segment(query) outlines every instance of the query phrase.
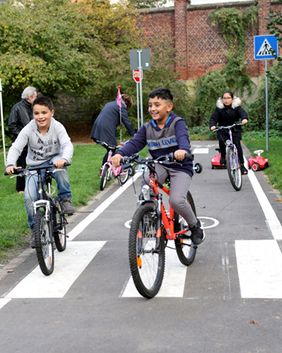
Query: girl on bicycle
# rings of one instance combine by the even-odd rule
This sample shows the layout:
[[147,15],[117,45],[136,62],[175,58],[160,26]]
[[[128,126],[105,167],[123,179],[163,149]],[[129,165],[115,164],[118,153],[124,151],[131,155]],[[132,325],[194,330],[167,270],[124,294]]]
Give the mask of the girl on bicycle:
[[157,164],[156,169],[159,183],[164,183],[167,177],[170,176],[170,203],[173,209],[184,218],[189,225],[191,230],[193,243],[197,245],[201,243],[204,239],[204,233],[200,226],[200,221],[196,218],[190,205],[187,201],[186,196],[191,184],[193,172],[193,161],[185,157],[191,153],[188,129],[183,118],[176,116],[173,112],[173,97],[169,89],[163,88],[159,88],[149,93],[148,111],[152,118],[149,122],[143,125],[137,132],[131,140],[126,143],[112,158],[112,162],[115,167],[119,166],[123,156],[130,156],[140,151],[147,145],[151,156],[155,159],[163,155],[173,153],[176,160],[182,162],[174,165],[165,166]]
[[[232,92],[226,90],[221,97],[217,99],[216,108],[211,117],[209,122],[209,126],[211,131],[215,130],[217,126],[229,126],[235,123],[240,123],[243,125],[248,122],[248,116],[245,110],[241,106],[241,102],[240,98],[235,96]],[[238,151],[238,155],[241,166],[241,172],[243,175],[248,173],[248,172],[244,165],[244,160],[243,153],[240,141],[241,139],[241,126],[237,126],[232,129],[233,141],[236,146]],[[225,143],[228,138],[229,140],[229,135],[227,130],[219,130],[217,134],[221,156],[220,163],[225,166],[226,164],[226,154]]]

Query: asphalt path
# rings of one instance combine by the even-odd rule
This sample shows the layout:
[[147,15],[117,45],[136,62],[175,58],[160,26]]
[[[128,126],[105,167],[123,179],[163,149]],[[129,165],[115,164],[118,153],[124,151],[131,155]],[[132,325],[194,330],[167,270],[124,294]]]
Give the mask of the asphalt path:
[[[70,238],[65,252],[57,253],[54,273],[49,278],[41,274],[33,250],[28,249],[0,272],[0,353],[7,353],[71,353],[76,352],[121,353],[181,352],[206,353],[281,353],[282,331],[282,238],[281,227],[282,209],[279,194],[272,189],[260,171],[244,176],[242,190],[237,192],[231,187],[226,170],[212,170],[210,161],[215,152],[215,142],[194,142],[195,160],[203,165],[203,172],[194,176],[191,190],[195,201],[198,215],[205,229],[207,239],[199,247],[195,261],[188,269],[178,262],[174,250],[166,249],[168,260],[164,285],[158,296],[150,300],[139,297],[131,283],[128,261],[128,226],[136,206],[136,197],[132,183],[120,188],[114,183],[71,218],[68,228]],[[141,178],[134,183],[138,193]]]

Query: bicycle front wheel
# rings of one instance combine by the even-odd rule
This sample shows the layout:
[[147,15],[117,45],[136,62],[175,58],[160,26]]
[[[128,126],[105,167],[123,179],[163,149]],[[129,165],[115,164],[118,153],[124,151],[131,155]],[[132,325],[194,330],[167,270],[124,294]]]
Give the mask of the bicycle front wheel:
[[238,155],[235,145],[234,148],[235,149],[227,148],[226,155],[226,164],[229,178],[231,183],[233,187],[236,191],[240,191],[240,190],[242,186],[242,176],[239,162],[238,161]]
[[122,185],[126,183],[130,176],[130,170],[128,169],[124,170],[122,170],[120,174],[119,174],[117,178],[118,178],[118,181],[120,185]]
[[101,191],[104,190],[104,189],[106,185],[107,181],[109,181],[110,177],[110,168],[108,164],[105,164],[103,167],[101,176],[100,185],[100,189]]
[[56,201],[56,205],[54,206],[53,215],[53,233],[56,247],[59,252],[63,252],[66,248],[67,241],[66,236],[66,223],[67,223],[63,212],[62,211],[61,205],[59,201]]
[[[192,264],[195,258],[197,250],[197,246],[193,244],[191,238],[180,238],[180,237],[175,240],[175,246],[177,254],[179,260],[183,265],[188,266]],[[178,216],[180,215],[175,215],[175,218],[179,217],[178,221],[180,230],[187,229],[187,224],[185,220],[181,217]],[[191,206],[192,209],[196,217],[196,210],[195,206],[194,201],[190,192],[188,192],[187,196],[187,200]]]
[[152,298],[157,294],[162,284],[165,267],[165,245],[164,236],[157,237],[157,232],[158,216],[156,213],[154,203],[147,203],[140,206],[136,211],[133,217],[129,237],[129,261],[131,273],[136,288],[141,295],[146,298]]
[[50,219],[46,221],[45,212],[45,207],[37,210],[35,217],[35,223],[33,229],[33,236],[34,236],[36,252],[39,265],[44,275],[48,276],[53,272],[54,268],[54,251],[52,235],[52,227]]

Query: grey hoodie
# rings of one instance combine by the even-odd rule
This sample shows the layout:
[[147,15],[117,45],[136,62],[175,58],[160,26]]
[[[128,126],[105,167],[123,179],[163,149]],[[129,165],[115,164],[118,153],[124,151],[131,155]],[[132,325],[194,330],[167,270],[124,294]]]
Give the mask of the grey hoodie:
[[30,121],[21,131],[9,150],[7,158],[6,166],[15,165],[22,151],[27,144],[28,147],[28,152],[26,160],[27,166],[35,166],[43,163],[51,159],[56,156],[58,156],[70,163],[73,153],[73,146],[64,126],[58,121],[52,118],[48,132],[44,136],[39,132],[35,120]]

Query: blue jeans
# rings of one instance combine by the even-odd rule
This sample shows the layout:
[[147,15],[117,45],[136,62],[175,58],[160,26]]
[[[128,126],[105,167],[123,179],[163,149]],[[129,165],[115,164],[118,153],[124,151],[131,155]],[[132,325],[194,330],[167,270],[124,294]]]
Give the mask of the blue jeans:
[[[28,226],[32,229],[34,222],[34,215],[33,202],[39,199],[38,188],[38,177],[37,173],[32,171],[31,174],[26,177],[25,186],[24,200],[28,218]],[[72,196],[70,186],[67,170],[65,169],[56,169],[54,168],[52,176],[56,180],[58,192],[58,196],[60,200],[71,200]],[[42,163],[39,167],[45,166],[49,166],[53,164],[56,160],[60,158],[55,157],[49,161]]]

